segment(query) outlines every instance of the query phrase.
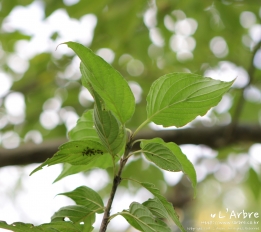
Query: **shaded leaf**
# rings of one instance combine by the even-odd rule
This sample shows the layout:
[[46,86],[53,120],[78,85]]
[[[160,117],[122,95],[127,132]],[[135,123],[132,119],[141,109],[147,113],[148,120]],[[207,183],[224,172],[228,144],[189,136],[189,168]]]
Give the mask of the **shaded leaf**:
[[163,125],[164,127],[173,126],[181,127],[190,122],[199,115],[204,116],[210,108],[216,105],[221,100],[222,96],[231,86],[233,82],[223,82],[209,78],[205,78],[199,75],[188,73],[172,73],[161,77],[154,82],[151,87],[147,97],[147,113],[148,121],[152,121],[157,124]]
[[68,133],[70,141],[71,140],[78,140],[93,139],[93,138],[97,139],[98,137],[97,133],[94,127],[93,114],[93,110],[89,110],[85,112],[84,112],[80,118],[79,118],[75,127]]
[[78,43],[72,42],[66,42],[67,45],[78,55],[82,62],[81,68],[82,74],[92,86],[92,87],[99,95],[103,100],[107,108],[113,112],[121,122],[123,124],[131,118],[134,112],[135,108],[135,101],[134,96],[128,84],[118,71],[117,71],[100,57],[96,55],[89,49]]
[[[92,139],[99,140],[99,139],[98,135],[94,126],[93,115],[93,110],[89,110],[86,112],[84,112],[77,122],[76,126],[69,132],[69,136],[70,140]],[[68,163],[64,163],[63,169],[59,176],[56,178],[54,182],[56,182],[69,175],[71,175],[84,171],[86,171],[92,168],[96,167],[105,169],[113,166],[113,162],[111,157],[107,154],[103,156],[99,156],[96,158],[91,160],[88,164],[84,165],[72,165]]]
[[171,203],[167,201],[165,197],[161,195],[160,191],[155,186],[155,185],[148,183],[140,183],[142,186],[152,193],[155,197],[159,199],[159,200],[163,205],[168,213],[168,214],[170,217],[180,229],[183,232],[185,232],[185,230],[179,220],[179,217],[175,211],[172,204]]
[[152,214],[158,218],[163,218],[167,219],[169,216],[164,206],[161,201],[157,198],[153,198],[155,199],[150,199],[142,203],[142,205],[146,206],[151,212]]
[[172,142],[167,143],[165,142],[160,138],[153,138],[155,139],[147,140],[142,140],[141,145],[142,146],[144,146],[150,143],[157,143],[161,144],[166,147],[172,152],[173,156],[175,156],[179,162],[181,166],[181,171],[185,173],[189,178],[191,182],[194,189],[194,196],[196,196],[196,192],[197,180],[196,172],[193,165],[184,153],[183,153],[178,145]]
[[122,126],[115,116],[108,110],[106,110],[105,106],[102,106],[102,101],[99,96],[96,94],[95,95],[94,120],[95,127],[99,136],[99,137],[109,153],[114,156],[115,155],[125,146],[126,140],[126,131],[124,126]]
[[182,169],[181,165],[178,160],[175,156],[171,151],[170,149],[169,149],[165,146],[159,143],[151,142],[144,144],[142,140],[141,144],[141,148],[142,148],[141,152],[143,152],[146,158],[150,161],[154,163],[159,167],[168,171],[172,171],[176,172],[177,171],[181,171]]
[[48,165],[49,166],[54,165],[60,163],[69,163],[73,165],[84,165],[92,163],[97,159],[102,156],[102,157],[109,156],[104,147],[99,141],[92,139],[93,140],[88,139],[90,140],[78,140],[65,143],[59,147],[59,151],[51,158],[48,159],[42,164],[31,172],[30,176],[31,175],[35,172],[41,170],[44,166]]
[[103,211],[104,205],[102,199],[98,193],[97,193],[93,190],[92,189],[85,186],[81,186],[70,192],[61,193],[58,195],[63,195],[68,197],[75,201],[77,205],[81,205],[86,206],[89,210],[94,211],[95,211],[98,213],[103,213]]
[[148,208],[136,202],[133,202],[130,206],[129,212],[125,210],[120,213],[119,214],[125,218],[133,227],[141,231],[146,232],[159,232],[157,231],[165,232],[169,232],[171,231],[169,227],[163,222],[160,220],[155,218]]

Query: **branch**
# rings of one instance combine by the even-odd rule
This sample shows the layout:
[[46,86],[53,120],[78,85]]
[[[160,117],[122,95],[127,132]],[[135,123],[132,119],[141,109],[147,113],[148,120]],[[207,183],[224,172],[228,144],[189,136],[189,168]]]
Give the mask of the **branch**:
[[[188,128],[172,130],[158,131],[147,131],[139,133],[134,139],[151,139],[155,137],[159,137],[168,142],[174,142],[178,144],[203,144],[215,149],[218,148],[227,146],[238,143],[261,143],[261,125],[236,125],[233,129],[232,135],[228,137],[228,131],[231,131],[231,125],[226,126],[205,127],[193,128]],[[43,162],[48,158],[52,157],[55,152],[57,152],[58,148],[62,143],[66,142],[66,138],[51,141],[47,141],[42,143],[38,145],[29,143],[21,146],[15,149],[9,149],[0,148],[0,167],[12,165],[24,165],[34,163],[39,163]],[[138,149],[139,144],[137,142],[134,146],[134,150]]]
[[118,173],[114,178],[113,184],[109,199],[104,213],[103,218],[100,229],[100,232],[106,232],[107,228],[109,222],[110,212],[115,195],[117,189],[121,181],[121,177],[122,171],[128,159],[128,156],[131,151],[132,148],[130,144],[132,143],[132,140],[130,140],[126,145],[125,153],[124,153],[123,157],[120,161],[120,166],[118,172]]
[[8,149],[0,148],[0,167],[2,167],[12,165],[24,165],[34,163],[42,163],[48,158],[52,157],[55,152],[57,152],[59,146],[67,141],[65,137],[64,139],[58,139],[50,141],[47,141],[40,144],[29,143],[22,145],[15,149]]

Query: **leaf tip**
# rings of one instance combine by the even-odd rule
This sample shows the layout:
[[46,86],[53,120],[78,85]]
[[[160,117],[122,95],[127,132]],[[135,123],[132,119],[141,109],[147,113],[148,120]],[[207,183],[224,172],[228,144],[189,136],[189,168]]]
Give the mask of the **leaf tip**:
[[74,43],[76,42],[68,41],[66,42],[65,42],[58,44],[55,50],[56,51],[60,45],[68,45],[66,46],[70,47],[69,44]]

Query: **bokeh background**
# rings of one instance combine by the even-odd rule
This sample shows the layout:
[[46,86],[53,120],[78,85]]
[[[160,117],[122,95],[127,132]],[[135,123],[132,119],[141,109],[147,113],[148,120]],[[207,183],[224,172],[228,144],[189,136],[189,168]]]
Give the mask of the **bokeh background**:
[[[175,207],[185,228],[212,227],[207,231],[215,231],[213,226],[205,223],[213,220],[222,221],[212,215],[221,213],[229,218],[230,212],[259,212],[260,218],[254,219],[261,224],[261,126],[261,0],[206,0],[202,1],[188,0],[133,0],[129,1],[115,0],[0,0],[0,210],[0,219],[8,222],[21,221],[37,224],[49,222],[53,213],[63,206],[74,203],[65,197],[55,195],[61,192],[70,191],[81,185],[86,185],[95,189],[106,199],[110,188],[111,170],[94,170],[66,177],[52,184],[63,168],[61,164],[49,167],[29,177],[29,173],[46,158],[41,158],[43,152],[50,153],[49,148],[65,142],[67,134],[82,113],[93,106],[93,101],[88,91],[82,87],[80,81],[79,60],[67,46],[58,44],[68,41],[79,42],[89,47],[119,71],[127,80],[134,93],[137,105],[136,113],[127,126],[134,130],[146,117],[146,96],[152,82],[162,75],[172,72],[190,72],[226,81],[236,79],[232,88],[217,106],[182,129],[189,129],[200,138],[198,143],[182,142],[181,148],[195,166],[198,178],[197,198],[193,199],[193,190],[187,178],[180,173],[162,172],[142,159],[133,158],[126,168],[124,175],[144,181],[154,183]],[[132,200],[141,202],[152,196],[145,190],[127,181],[122,183],[116,196],[117,200],[113,207],[113,213],[127,208]],[[209,131],[221,127],[223,141],[207,142],[199,132],[202,128]],[[123,218],[118,217],[110,224],[109,231],[136,231],[129,227]],[[147,134],[153,131],[162,133],[181,130],[177,128],[165,128],[151,123],[146,129]],[[244,126],[250,135],[252,127],[257,133],[251,137],[239,130],[236,135],[232,129]],[[34,158],[25,159],[30,150],[35,150]],[[235,138],[225,137],[228,128]],[[218,225],[224,230],[229,225]],[[99,229],[99,217],[95,227]],[[174,231],[178,231],[175,225],[171,225]],[[42,152],[38,153],[39,146]]]

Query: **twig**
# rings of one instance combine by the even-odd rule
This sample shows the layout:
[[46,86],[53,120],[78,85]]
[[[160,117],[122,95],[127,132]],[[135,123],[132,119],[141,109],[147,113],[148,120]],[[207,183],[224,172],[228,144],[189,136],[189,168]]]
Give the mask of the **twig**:
[[109,221],[111,207],[115,196],[116,191],[121,181],[121,177],[122,171],[128,159],[129,158],[127,158],[132,149],[132,140],[131,140],[127,143],[126,148],[123,156],[121,159],[118,174],[114,177],[113,184],[108,202],[104,213],[103,218],[100,229],[100,232],[106,232],[106,231]]

